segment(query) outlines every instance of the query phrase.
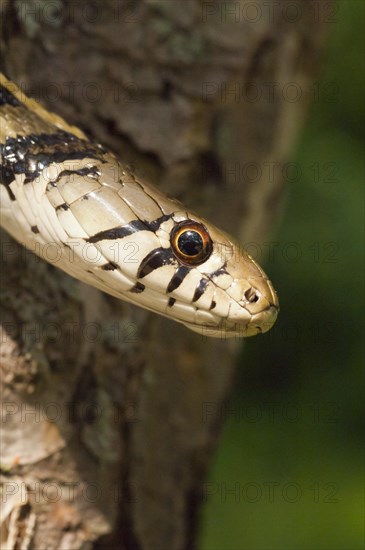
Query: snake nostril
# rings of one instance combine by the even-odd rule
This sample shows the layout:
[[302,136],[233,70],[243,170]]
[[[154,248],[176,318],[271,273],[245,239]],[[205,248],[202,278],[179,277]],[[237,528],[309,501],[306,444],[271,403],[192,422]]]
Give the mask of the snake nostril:
[[259,296],[257,292],[251,287],[247,290],[246,290],[244,294],[247,301],[251,303],[255,303],[259,300]]

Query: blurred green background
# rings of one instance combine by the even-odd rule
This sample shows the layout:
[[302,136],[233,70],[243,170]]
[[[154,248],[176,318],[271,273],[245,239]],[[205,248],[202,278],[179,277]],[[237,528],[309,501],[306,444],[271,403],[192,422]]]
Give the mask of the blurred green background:
[[364,3],[359,0],[338,1],[339,10],[328,41],[321,72],[318,76],[319,98],[312,104],[307,123],[301,134],[293,159],[301,168],[302,176],[288,186],[288,199],[284,216],[276,233],[267,240],[279,243],[274,255],[266,260],[266,269],[279,293],[281,310],[278,322],[271,332],[262,337],[247,340],[241,357],[235,393],[223,414],[225,427],[205,491],[207,501],[204,512],[200,549],[209,550],[362,550],[364,546],[364,472],[363,468],[364,414],[363,374],[364,236],[364,98],[363,58]]

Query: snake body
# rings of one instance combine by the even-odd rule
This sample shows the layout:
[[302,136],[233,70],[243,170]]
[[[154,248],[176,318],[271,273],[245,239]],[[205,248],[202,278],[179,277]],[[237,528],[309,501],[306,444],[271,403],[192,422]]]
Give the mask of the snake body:
[[16,85],[0,73],[0,156],[1,162],[0,183],[1,225],[14,238],[29,249],[74,277],[111,295],[173,319],[202,334],[215,337],[248,336],[267,331],[274,324],[278,311],[278,300],[271,283],[256,262],[227,235],[176,201],[169,198],[153,186],[140,180],[110,152],[100,145],[88,139],[85,134],[25,95]]

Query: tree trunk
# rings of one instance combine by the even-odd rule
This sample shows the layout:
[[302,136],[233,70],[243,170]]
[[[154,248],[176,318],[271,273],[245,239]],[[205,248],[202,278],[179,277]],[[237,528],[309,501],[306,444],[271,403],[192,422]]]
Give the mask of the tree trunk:
[[[124,303],[80,283],[32,255],[3,233],[2,258],[6,273],[1,290],[2,309],[3,429],[3,539],[5,548],[178,550],[194,548],[204,477],[219,434],[220,411],[231,388],[238,342],[204,339],[177,324]],[[304,1],[288,2],[221,2],[141,0],[129,4],[115,0],[39,0],[3,2],[2,70],[28,93],[117,153],[124,162],[128,159],[137,172],[238,238],[255,254],[280,210],[284,190],[283,167],[312,93],[311,83],[329,16],[327,3]]]

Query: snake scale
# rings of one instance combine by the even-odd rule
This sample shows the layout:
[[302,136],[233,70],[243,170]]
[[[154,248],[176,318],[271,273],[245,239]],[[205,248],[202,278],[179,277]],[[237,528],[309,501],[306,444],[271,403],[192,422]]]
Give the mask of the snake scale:
[[111,295],[182,323],[192,330],[205,335],[222,338],[251,336],[269,330],[275,322],[278,312],[278,299],[271,283],[263,271],[247,253],[227,235],[177,201],[169,198],[156,188],[138,178],[110,152],[101,145],[88,139],[84,133],[26,96],[15,84],[0,73],[0,202],[1,226],[21,244],[72,276]]

